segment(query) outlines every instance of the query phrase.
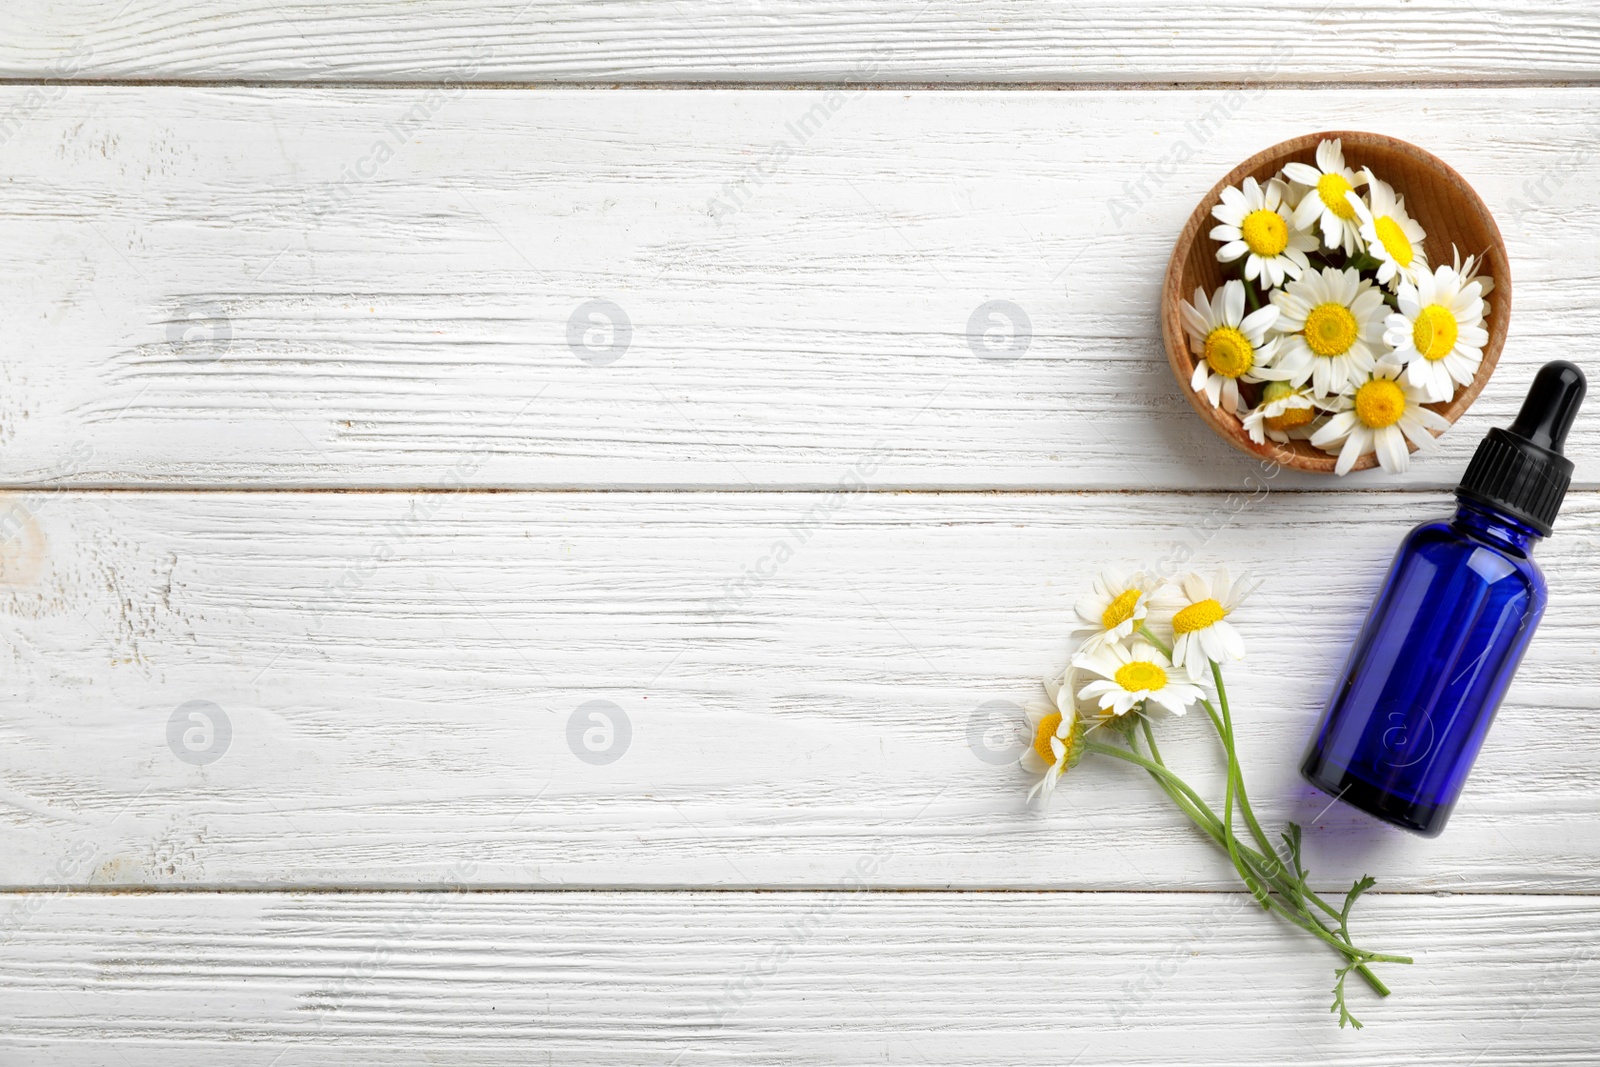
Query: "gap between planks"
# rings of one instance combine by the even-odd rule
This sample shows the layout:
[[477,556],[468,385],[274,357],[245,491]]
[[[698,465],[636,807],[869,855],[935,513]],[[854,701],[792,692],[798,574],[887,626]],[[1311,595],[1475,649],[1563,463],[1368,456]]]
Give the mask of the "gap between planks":
[[[0,483],[0,493],[91,494],[111,493],[300,495],[307,494],[384,495],[416,494],[473,496],[515,494],[583,495],[596,494],[663,496],[710,494],[733,496],[774,495],[832,495],[842,492],[838,485],[791,486],[780,484],[765,486],[696,485],[604,486],[465,486],[454,489],[433,484],[391,486],[259,485],[187,485],[180,483],[140,483],[55,485],[47,483]],[[1104,487],[1070,488],[1061,487],[1009,488],[958,485],[934,488],[915,486],[852,486],[850,495],[890,496],[899,495],[939,496],[944,495],[1012,497],[1111,497],[1115,496],[1226,497],[1242,491],[1237,488],[1179,488],[1173,487],[1113,488]],[[1442,486],[1344,487],[1321,489],[1285,486],[1278,491],[1307,496],[1357,494],[1373,496],[1392,495],[1412,497],[1447,494],[1452,491]],[[1578,487],[1570,489],[1568,495],[1600,491]]]
[[[841,889],[837,885],[733,886],[661,886],[602,883],[579,885],[339,885],[309,883],[281,886],[200,885],[70,886],[64,885],[0,886],[0,898],[35,895],[87,897],[241,895],[247,896],[490,895],[576,895],[606,893],[647,894],[657,896],[716,894],[734,896],[793,894],[845,896],[864,894],[889,897],[909,895],[976,896],[1045,896],[1078,897],[1105,895],[1131,896],[1250,897],[1250,891],[1151,886],[1094,888],[875,886]],[[1417,898],[1422,897],[1500,897],[1565,899],[1600,897],[1600,889],[1541,890],[1487,889],[1434,890],[1372,888],[1363,897]]]
[[[415,91],[448,87],[475,90],[584,91],[648,90],[695,91],[750,90],[917,92],[1019,92],[1150,91],[1195,93],[1234,90],[1405,90],[1418,88],[1418,80],[1227,80],[1196,82],[1167,81],[1035,82],[959,81],[875,81],[835,80],[799,81],[725,80],[683,81],[660,80],[572,82],[547,80],[460,82],[449,79],[410,81],[316,79],[289,81],[253,79],[94,78],[45,79],[0,76],[0,87],[28,88],[45,86],[281,90]],[[1553,79],[1491,78],[1420,81],[1427,89],[1580,89],[1600,87],[1600,77]]]

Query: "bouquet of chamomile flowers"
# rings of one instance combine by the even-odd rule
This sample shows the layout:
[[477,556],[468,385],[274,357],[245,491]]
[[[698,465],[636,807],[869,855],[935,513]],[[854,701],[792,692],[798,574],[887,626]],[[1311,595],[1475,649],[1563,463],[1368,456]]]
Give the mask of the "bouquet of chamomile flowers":
[[[1375,881],[1367,876],[1355,882],[1338,908],[1310,890],[1301,856],[1301,828],[1291,822],[1278,845],[1270,840],[1251,808],[1236,750],[1234,724],[1220,665],[1245,657],[1244,640],[1229,620],[1253,590],[1249,582],[1220,569],[1210,578],[1192,573],[1174,585],[1139,572],[1129,576],[1107,569],[1095,582],[1091,593],[1077,603],[1079,647],[1064,673],[1044,682],[1048,700],[1024,708],[1033,740],[1018,762],[1035,780],[1028,797],[1051,798],[1068,772],[1087,754],[1104,755],[1141,768],[1195,826],[1223,850],[1256,902],[1340,953],[1332,1004],[1341,1025],[1361,1026],[1345,1005],[1345,979],[1354,970],[1382,996],[1390,992],[1369,967],[1376,963],[1411,963],[1410,957],[1377,953],[1354,945],[1348,928],[1352,906]],[[1201,707],[1214,728],[1228,769],[1220,812],[1168,766],[1157,743],[1155,724],[1165,716],[1182,715],[1192,707]],[[1235,833],[1241,819],[1249,836]]]
[[1424,229],[1407,213],[1404,197],[1368,168],[1356,173],[1345,165],[1341,140],[1324,140],[1316,150],[1316,164],[1289,163],[1263,185],[1252,178],[1224,189],[1213,211],[1218,261],[1237,265],[1242,276],[1209,294],[1196,288],[1193,303],[1183,302],[1182,317],[1196,363],[1190,387],[1238,418],[1254,442],[1302,440],[1338,456],[1335,473],[1346,474],[1361,456],[1374,452],[1385,471],[1404,472],[1410,459],[1407,443],[1428,450],[1449,422],[1425,404],[1445,403],[1475,379],[1489,336],[1484,324],[1493,280],[1477,274],[1479,259],[1453,248],[1451,264],[1429,265]]

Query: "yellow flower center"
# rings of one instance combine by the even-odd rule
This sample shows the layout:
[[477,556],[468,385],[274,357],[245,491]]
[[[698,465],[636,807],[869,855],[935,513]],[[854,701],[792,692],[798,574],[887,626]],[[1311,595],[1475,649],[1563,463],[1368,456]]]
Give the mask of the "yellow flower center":
[[1232,327],[1219,327],[1208,333],[1204,348],[1204,358],[1214,372],[1228,378],[1237,378],[1251,369],[1253,362],[1253,347],[1242,332]]
[[1375,378],[1360,386],[1356,393],[1355,408],[1358,417],[1364,425],[1374,429],[1388,427],[1399,421],[1405,410],[1405,397],[1401,388],[1393,379]]
[[1330,302],[1318,305],[1308,315],[1305,323],[1304,334],[1307,345],[1317,356],[1332,357],[1343,355],[1357,340],[1359,329],[1357,321],[1352,312],[1342,304]]
[[1134,661],[1121,666],[1115,673],[1114,680],[1128,692],[1151,691],[1158,691],[1164,688],[1167,682],[1166,672],[1160,666],[1148,661]]
[[1226,613],[1218,600],[1211,598],[1192,603],[1175,614],[1172,623],[1175,634],[1189,633],[1203,629],[1223,619]]
[[1035,752],[1047,763],[1054,764],[1055,756],[1051,746],[1051,742],[1064,717],[1058,712],[1052,712],[1041,719],[1037,727],[1033,747]]
[[1141,592],[1137,589],[1129,589],[1118,595],[1102,614],[1102,627],[1108,631],[1133,617]]
[[[1264,422],[1269,429],[1281,432],[1310,423],[1314,417],[1314,413],[1309,406],[1285,408],[1280,415],[1265,417]],[[1295,387],[1284,381],[1269,381],[1263,389],[1262,403],[1264,407],[1295,393]]]
[[1316,188],[1319,196],[1326,208],[1343,221],[1354,218],[1355,211],[1344,195],[1353,189],[1352,184],[1339,174],[1324,174],[1319,180]]
[[1418,352],[1431,361],[1441,360],[1453,350],[1458,336],[1458,326],[1453,314],[1445,307],[1435,304],[1423,308],[1413,327],[1413,343]]
[[1308,424],[1314,419],[1314,412],[1310,407],[1286,408],[1280,415],[1265,417],[1264,422],[1269,429],[1281,432]]
[[1259,256],[1274,257],[1283,252],[1288,244],[1288,229],[1283,217],[1271,209],[1258,209],[1247,215],[1241,225],[1241,234],[1250,251]]
[[1390,216],[1383,216],[1375,219],[1375,232],[1378,238],[1393,260],[1403,267],[1409,267],[1413,261],[1414,251],[1411,243],[1398,222]]

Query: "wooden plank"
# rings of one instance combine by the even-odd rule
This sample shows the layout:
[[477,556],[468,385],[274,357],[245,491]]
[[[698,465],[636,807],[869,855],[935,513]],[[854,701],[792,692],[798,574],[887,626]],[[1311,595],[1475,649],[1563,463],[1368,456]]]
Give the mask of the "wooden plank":
[[1377,947],[1412,951],[1417,963],[1383,970],[1395,993],[1385,1001],[1354,987],[1348,997],[1366,1029],[1340,1031],[1327,1013],[1334,960],[1236,895],[1178,894],[840,894],[657,893],[44,895],[7,898],[29,916],[0,949],[0,1051],[7,1062],[175,1067],[221,1063],[365,1065],[439,1060],[462,1065],[765,1063],[1131,1064],[1262,1065],[1329,1060],[1358,1067],[1399,1064],[1590,1064],[1594,1060],[1600,906],[1593,898],[1378,896],[1363,899],[1353,931]]
[[89,9],[65,9],[50,0],[15,0],[0,21],[0,72],[3,76],[215,80],[624,82],[628,81],[837,82],[1213,82],[1251,79],[1323,82],[1333,80],[1415,81],[1592,78],[1600,61],[1600,40],[1591,6],[1579,0],[1528,0],[1490,5],[1354,0],[1332,5],[1322,0],[1246,0],[1222,10],[1198,0],[1148,0],[1120,5],[1067,5],[1021,0],[978,10],[951,0],[771,2],[757,6],[726,0],[690,0],[664,8],[635,0],[597,4],[558,2],[434,0],[424,8],[395,2],[266,5],[248,0],[220,0],[197,9],[162,0],[112,0]]
[[[1594,892],[1600,885],[1592,756],[1600,741],[1593,673],[1600,493],[1575,493],[1541,557],[1553,590],[1551,607],[1448,833],[1426,842],[1372,823],[1299,782],[1297,758],[1396,543],[1411,523],[1449,511],[1444,496],[1276,493],[1254,495],[638,494],[66,493],[19,500],[0,607],[7,661],[0,675],[0,846],[6,886],[831,886],[842,863],[890,847],[871,884],[909,887],[1232,888],[1232,868],[1134,772],[1089,760],[1047,814],[1025,807],[1026,778],[1006,761],[1020,712],[993,716],[991,704],[1039,697],[1038,678],[1064,664],[1074,604],[1098,567],[1112,563],[1178,573],[1187,557],[1256,568],[1267,582],[1239,617],[1251,658],[1229,674],[1250,781],[1263,819],[1307,823],[1312,867],[1328,887],[1371,871],[1390,889]],[[1197,714],[1164,728],[1169,757],[1209,788],[1217,787],[1217,747]],[[197,700],[219,729],[189,717]]]
[[[1342,486],[1452,486],[1487,426],[1509,420],[1536,365],[1576,354],[1595,326],[1600,220],[1581,193],[1598,145],[1600,90],[977,93],[358,91],[65,88],[28,115],[7,145],[0,307],[12,334],[0,357],[4,483],[83,485],[433,486],[445,478],[492,487],[830,487],[867,459],[875,488],[1236,488],[1257,465],[1216,440],[1187,407],[1161,355],[1154,306],[1166,256],[1194,201],[1235,161],[1312,125],[1386,128],[1452,160],[1502,215],[1517,281],[1512,337],[1495,380],[1443,447],[1402,478],[1362,475]],[[1031,322],[1027,350],[1000,360],[970,335],[1000,321],[981,312],[995,300],[1013,303]],[[1580,485],[1600,486],[1600,420],[1581,418],[1572,443]],[[775,148],[804,126],[810,138],[780,163]],[[0,102],[21,107],[36,90],[7,87]],[[1283,483],[1327,487],[1325,475]]]

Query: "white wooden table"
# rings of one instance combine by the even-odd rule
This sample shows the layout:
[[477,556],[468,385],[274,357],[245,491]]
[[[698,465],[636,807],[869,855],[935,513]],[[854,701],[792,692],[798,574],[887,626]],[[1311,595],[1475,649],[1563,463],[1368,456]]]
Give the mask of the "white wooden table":
[[[1534,367],[1555,356],[1591,361],[1600,325],[1600,6],[1594,0],[1088,3],[816,0],[303,2],[10,0],[1,14],[0,499],[0,1065],[893,1063],[1600,1064],[1600,566],[1600,413],[1577,425],[1575,491],[1542,555],[1553,603],[1448,833],[1428,842],[1380,827],[1302,786],[1293,768],[1339,662],[1402,531],[1439,513],[1482,431],[1508,420]],[[1369,128],[1413,140],[1455,164],[1500,216],[1516,279],[1512,336],[1491,387],[1443,443],[1402,478],[1267,476],[1194,419],[1164,365],[1153,308],[1169,245],[1199,195],[1234,162],[1282,138],[1321,128]],[[1245,763],[1265,817],[1304,820],[1318,885],[1381,879],[1358,913],[1365,943],[1416,954],[1387,1001],[1352,992],[1365,1031],[1339,1031],[1327,1012],[1333,961],[1241,898],[1227,861],[1123,767],[1085,762],[1050,812],[1033,811],[983,726],[992,702],[1024,702],[1064,659],[1072,604],[1099,565],[1151,563],[1185,551],[1267,576],[1242,623],[1252,654],[1235,676]],[[1198,778],[1216,784],[1215,748],[1189,720],[1167,742]]]

